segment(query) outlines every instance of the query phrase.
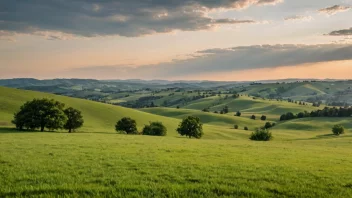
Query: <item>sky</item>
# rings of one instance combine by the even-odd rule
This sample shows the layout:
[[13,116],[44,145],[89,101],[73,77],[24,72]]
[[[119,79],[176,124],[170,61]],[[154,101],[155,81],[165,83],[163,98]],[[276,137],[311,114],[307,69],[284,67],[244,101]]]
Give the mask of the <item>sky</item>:
[[0,78],[37,78],[41,79],[58,78],[127,79],[144,79],[237,81],[294,78],[341,79],[352,79],[352,0],[141,0],[0,0]]

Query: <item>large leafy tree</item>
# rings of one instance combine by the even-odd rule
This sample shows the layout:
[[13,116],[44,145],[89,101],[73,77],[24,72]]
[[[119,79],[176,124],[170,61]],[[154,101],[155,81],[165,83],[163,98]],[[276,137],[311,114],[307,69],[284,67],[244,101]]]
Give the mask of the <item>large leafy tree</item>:
[[55,130],[63,128],[64,125],[67,119],[63,111],[65,105],[57,101],[44,98],[45,99],[35,99],[26,103],[20,107],[20,109],[14,116],[14,120],[12,121],[16,126],[16,128],[21,130],[24,129],[29,129],[34,130],[39,128],[41,132],[46,128],[50,130]]
[[117,132],[118,132],[122,131],[127,133],[128,134],[136,134],[138,133],[136,125],[136,121],[128,117],[124,117],[116,123],[115,128]]
[[178,133],[183,136],[185,136],[191,138],[193,137],[199,139],[203,136],[204,132],[203,134],[202,124],[199,118],[198,117],[190,116],[186,118],[180,123],[178,128],[177,129]]
[[84,122],[83,117],[80,111],[71,107],[70,107],[66,109],[65,108],[64,113],[65,113],[67,117],[67,121],[65,125],[64,126],[65,129],[69,130],[69,134],[70,132],[71,134],[72,130],[74,131],[82,126]]

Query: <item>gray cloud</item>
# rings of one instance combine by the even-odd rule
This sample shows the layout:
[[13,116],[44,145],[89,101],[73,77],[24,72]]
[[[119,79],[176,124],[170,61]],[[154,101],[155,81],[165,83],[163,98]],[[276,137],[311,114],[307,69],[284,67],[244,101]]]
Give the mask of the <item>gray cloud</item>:
[[336,5],[329,7],[318,10],[320,13],[324,13],[328,15],[333,15],[340,12],[344,12],[349,10],[352,8],[349,6],[343,6],[339,5]]
[[346,29],[334,31],[331,32],[327,35],[334,36],[352,36],[352,28],[348,29]]
[[175,78],[181,78],[186,75],[196,75],[205,73],[224,72],[237,71],[249,69],[269,68],[281,66],[291,66],[308,63],[312,63],[329,61],[348,60],[352,60],[352,45],[344,44],[305,45],[290,45],[269,45],[247,46],[222,49],[209,49],[196,52],[194,58],[174,61],[167,63],[162,63],[155,65],[148,65],[135,68],[120,66],[115,66],[93,67],[77,69],[68,73],[77,73],[88,77],[92,74],[107,78],[139,78],[154,79],[158,78],[163,79],[172,77]]
[[[175,30],[188,31],[192,31],[209,29],[217,25],[224,24],[255,23],[251,20],[219,19],[213,19],[208,17],[206,13],[214,9],[240,9],[255,5],[272,5],[282,2],[282,0],[220,0],[216,1],[208,0],[124,0],[59,0],[47,0],[25,1],[3,0],[0,3],[0,30],[4,31],[17,33],[50,32],[62,32],[69,35],[88,37],[111,35],[119,35],[128,37],[132,37],[156,33],[166,33]],[[59,39],[62,37],[56,35],[54,39]]]

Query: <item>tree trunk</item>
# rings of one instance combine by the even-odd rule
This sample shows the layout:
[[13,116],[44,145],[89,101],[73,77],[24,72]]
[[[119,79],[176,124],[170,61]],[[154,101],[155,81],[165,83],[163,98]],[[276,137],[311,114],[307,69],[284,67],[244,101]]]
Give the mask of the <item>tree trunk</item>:
[[41,132],[45,131],[44,130],[44,126],[41,126]]
[[70,134],[72,130],[72,129],[70,127],[69,132]]

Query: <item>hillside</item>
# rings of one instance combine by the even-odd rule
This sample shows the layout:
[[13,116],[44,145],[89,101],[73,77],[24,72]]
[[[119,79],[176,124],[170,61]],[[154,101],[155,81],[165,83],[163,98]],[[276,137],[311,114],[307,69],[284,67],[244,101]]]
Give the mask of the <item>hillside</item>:
[[174,131],[179,121],[172,118],[163,117],[139,111],[122,107],[90,101],[86,100],[54,95],[52,94],[44,93],[0,87],[0,122],[2,126],[10,126],[14,114],[24,102],[37,98],[48,98],[57,100],[66,104],[67,107],[70,106],[82,111],[85,121],[84,127],[78,130],[86,132],[113,132],[116,121],[126,116],[135,119],[137,122],[139,129],[151,121],[161,121],[169,128],[170,132],[175,134]]
[[225,106],[229,106],[230,115],[234,115],[234,113],[238,111],[242,112],[242,117],[249,117],[254,114],[259,118],[262,115],[267,115],[268,119],[274,121],[278,121],[279,117],[283,114],[288,112],[297,113],[304,111],[309,111],[316,110],[319,108],[314,107],[310,104],[306,105],[301,105],[285,101],[280,101],[268,99],[257,98],[245,96],[241,96],[238,98],[234,99],[230,97],[227,100],[223,97],[216,96],[202,99],[192,102],[192,103],[182,107],[182,108],[187,109],[194,109],[201,110],[208,107],[210,111],[219,111],[225,107]]
[[226,127],[231,128],[236,124],[240,126],[242,128],[241,129],[245,126],[252,128],[263,126],[265,122],[258,120],[254,120],[247,118],[241,117],[237,117],[232,115],[225,115],[217,114],[210,112],[205,112],[198,110],[186,109],[166,108],[160,107],[156,107],[158,108],[145,108],[140,110],[142,111],[167,117],[170,117],[182,119],[188,116],[195,116],[199,117],[202,121],[204,123],[214,125],[222,126]]
[[[13,115],[24,102],[37,98],[48,98],[57,100],[66,104],[67,107],[70,106],[82,111],[85,122],[83,127],[77,130],[81,132],[106,132],[111,133],[115,132],[114,127],[116,122],[123,117],[131,117],[137,121],[138,129],[142,130],[143,126],[151,121],[161,121],[167,127],[169,136],[178,136],[176,129],[181,120],[176,118],[166,117],[123,107],[86,100],[38,92],[10,88],[0,87],[0,127],[12,127],[11,122]],[[209,125],[214,123],[213,121],[212,123],[204,125],[204,130],[205,134],[204,138],[209,139],[231,139],[246,138],[250,132],[241,130],[235,131],[230,128],[234,125],[230,123],[227,127],[216,125]],[[247,126],[252,130],[254,130],[254,126]]]

